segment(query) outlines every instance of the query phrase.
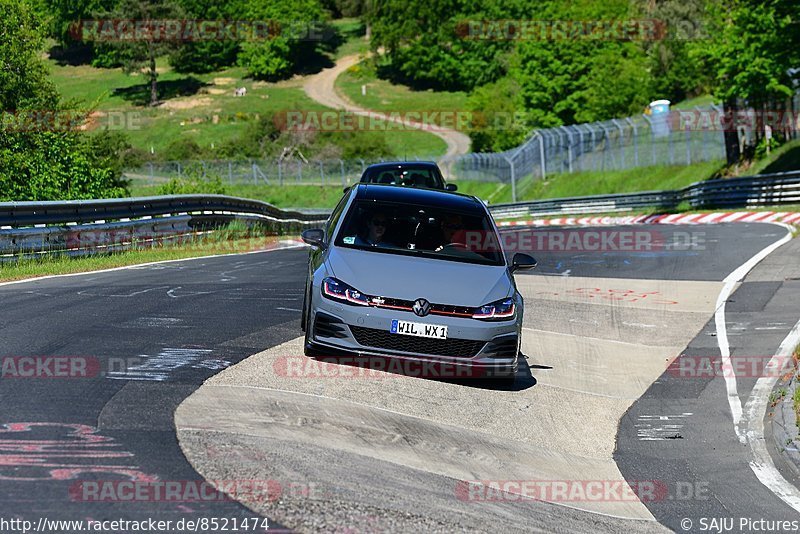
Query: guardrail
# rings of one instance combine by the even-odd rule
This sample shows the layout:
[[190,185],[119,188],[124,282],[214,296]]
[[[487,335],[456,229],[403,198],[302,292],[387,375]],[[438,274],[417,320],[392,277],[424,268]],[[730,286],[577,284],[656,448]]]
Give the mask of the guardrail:
[[124,249],[133,245],[146,246],[193,236],[238,219],[266,227],[266,232],[279,234],[296,233],[309,226],[318,225],[327,218],[327,214],[286,211],[261,201],[218,195],[170,196],[72,201],[34,202],[12,202],[0,203],[0,256],[11,257],[52,252],[60,252],[76,255]]
[[[74,201],[0,203],[0,258],[52,252],[61,252],[78,255],[124,249],[132,245],[145,246],[196,235],[237,219],[266,226],[268,232],[277,234],[296,233],[307,227],[322,224],[329,214],[323,209],[307,212],[283,210],[261,201],[218,195],[186,195],[154,197]],[[591,196],[490,205],[491,214],[498,219],[542,215],[563,215],[620,212],[649,208],[674,209],[684,202],[696,209],[748,207],[800,203],[800,171],[758,176],[697,182],[679,190]]]
[[523,217],[534,215],[562,215],[621,212],[639,209],[654,208],[667,210],[676,208],[684,202],[695,209],[705,209],[764,206],[796,203],[800,203],[800,171],[798,172],[776,173],[757,176],[696,182],[680,190],[653,191],[628,194],[618,194],[541,200],[494,205],[489,208],[496,219]]

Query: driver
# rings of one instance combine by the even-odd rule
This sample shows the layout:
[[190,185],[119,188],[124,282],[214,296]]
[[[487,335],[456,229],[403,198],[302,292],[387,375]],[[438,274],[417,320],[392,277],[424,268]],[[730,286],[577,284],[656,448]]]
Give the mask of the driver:
[[391,246],[385,239],[389,222],[389,218],[386,214],[379,211],[371,214],[367,221],[366,233],[358,236],[357,243],[363,246]]
[[442,244],[434,250],[437,252],[441,251],[446,246],[450,245],[463,244],[464,237],[463,226],[463,220],[461,216],[456,214],[448,214],[443,218],[441,222]]

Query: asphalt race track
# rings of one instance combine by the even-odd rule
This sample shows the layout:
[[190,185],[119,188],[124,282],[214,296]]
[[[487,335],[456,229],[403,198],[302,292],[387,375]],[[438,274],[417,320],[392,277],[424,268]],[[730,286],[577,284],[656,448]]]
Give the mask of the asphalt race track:
[[[798,518],[798,514],[757,479],[750,467],[749,449],[736,438],[723,378],[683,380],[668,371],[676,356],[715,356],[717,300],[730,274],[761,251],[785,237],[787,229],[773,224],[721,224],[717,225],[612,227],[603,230],[647,232],[665,244],[654,251],[532,251],[540,263],[536,271],[516,276],[527,303],[523,349],[527,360],[513,389],[488,384],[401,376],[355,377],[344,372],[306,377],[286,373],[286,362],[302,357],[299,324],[307,251],[298,249],[164,263],[118,270],[0,285],[0,337],[2,421],[0,444],[0,517],[29,519],[130,519],[269,518],[298,531],[477,530],[615,532],[653,532],[662,526],[681,531],[683,518],[737,516],[773,519]],[[798,320],[799,284],[785,266],[799,263],[796,240],[773,251],[728,298],[726,321],[732,354],[773,354]],[[667,494],[653,500],[558,498],[534,500],[501,497],[474,500],[459,490],[469,480],[657,481]],[[225,499],[94,499],[84,490],[87,481],[179,481],[184,487],[204,480],[271,481],[283,491],[278,499],[254,499],[252,494]],[[744,406],[757,380],[742,377],[737,389]],[[670,436],[645,422],[667,417]],[[26,376],[22,362],[37,361],[35,376]],[[50,373],[60,360],[72,371]]]

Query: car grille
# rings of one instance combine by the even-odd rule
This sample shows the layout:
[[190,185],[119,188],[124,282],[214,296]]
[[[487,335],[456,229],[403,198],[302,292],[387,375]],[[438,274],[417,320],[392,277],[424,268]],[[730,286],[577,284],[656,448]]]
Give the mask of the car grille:
[[347,337],[345,327],[341,320],[337,318],[321,312],[317,312],[314,327],[314,337],[322,337],[343,338]]
[[448,339],[444,340],[393,334],[383,330],[354,326],[350,325],[350,328],[356,341],[363,346],[394,351],[405,352],[422,355],[426,354],[443,356],[469,358],[474,357],[487,342],[481,341],[458,339]]
[[517,354],[518,337],[514,335],[512,336],[505,336],[491,340],[481,356],[497,358],[514,358]]

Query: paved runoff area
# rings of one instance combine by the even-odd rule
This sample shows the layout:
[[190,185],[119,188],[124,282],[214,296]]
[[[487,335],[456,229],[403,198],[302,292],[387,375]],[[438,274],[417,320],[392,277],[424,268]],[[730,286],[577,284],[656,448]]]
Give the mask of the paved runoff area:
[[[177,407],[175,420],[179,441],[188,460],[205,479],[265,479],[281,481],[287,490],[274,499],[242,500],[244,505],[299,531],[355,529],[398,530],[495,530],[499,524],[508,530],[653,531],[662,528],[652,513],[653,503],[695,498],[695,479],[660,476],[664,470],[638,470],[635,477],[622,473],[614,458],[620,421],[636,402],[670,367],[715,314],[721,293],[739,287],[727,277],[749,259],[787,236],[787,229],[776,225],[720,225],[705,228],[661,227],[660,232],[704,231],[702,245],[652,254],[539,252],[539,272],[515,276],[526,303],[522,350],[525,357],[516,385],[510,389],[473,381],[432,379],[309,360],[303,356],[301,336],[267,349],[215,375]],[[734,428],[727,419],[719,425]]]

